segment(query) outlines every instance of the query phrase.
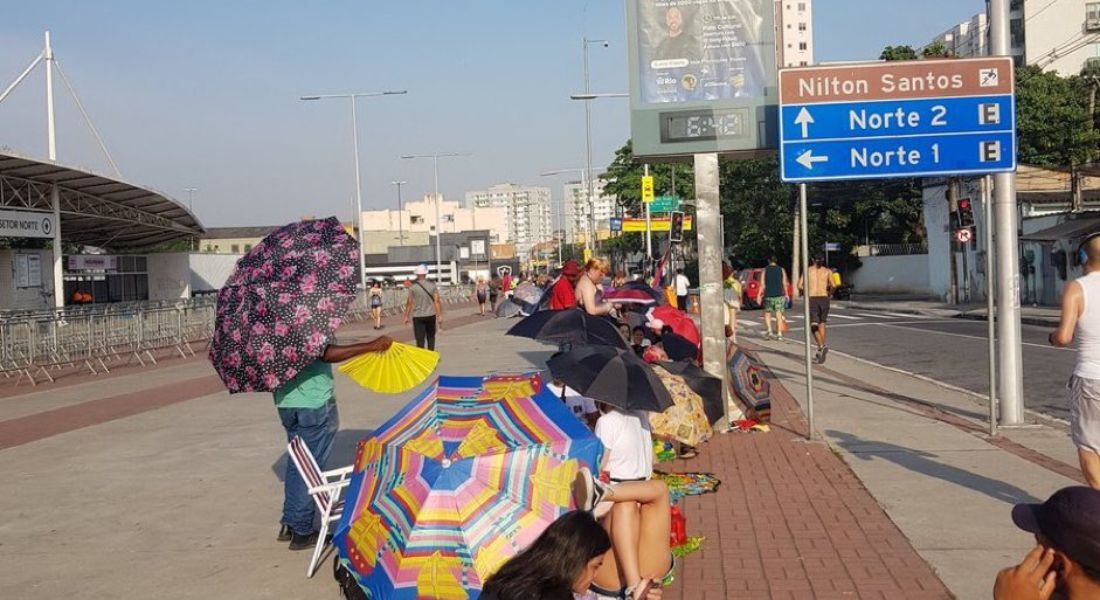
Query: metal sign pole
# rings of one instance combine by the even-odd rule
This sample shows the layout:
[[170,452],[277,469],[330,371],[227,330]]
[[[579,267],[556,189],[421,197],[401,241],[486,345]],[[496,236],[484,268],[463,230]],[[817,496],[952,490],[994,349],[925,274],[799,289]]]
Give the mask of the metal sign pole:
[[[999,386],[1001,398],[1000,413],[1002,425],[1024,425],[1024,414],[1022,380],[1022,340],[1020,306],[1020,285],[1018,257],[1018,232],[1015,172],[995,174],[994,183],[993,208],[997,234],[997,286],[996,295],[998,299],[997,331],[1000,342],[999,353]],[[1010,54],[1009,0],[991,0],[989,4],[991,20],[991,50],[993,55],[1006,56]]]
[[[651,219],[651,203],[647,202],[643,202],[645,209],[646,242],[646,260],[647,264],[653,260],[652,255],[652,242]],[[644,176],[649,177],[649,166],[647,162],[644,166]]]
[[[804,325],[804,354],[806,374],[806,385],[807,401],[806,412],[808,420],[807,440],[814,440],[815,432],[813,383],[812,334],[810,324],[809,290],[802,294]],[[801,269],[804,280],[808,283],[809,256],[807,206],[807,185],[802,183],[799,187],[800,197],[800,204],[799,209],[800,215],[801,243]]]
[[989,424],[989,434],[993,436],[997,435],[997,413],[996,390],[997,382],[996,359],[996,322],[994,302],[994,281],[993,236],[992,223],[993,219],[991,197],[991,183],[989,175],[981,179],[981,191],[984,214],[985,262],[985,281],[987,308],[988,346]]
[[[723,380],[723,389],[726,389],[726,343],[724,319],[725,305],[723,299],[722,260],[719,182],[719,166],[717,153],[694,154],[695,185],[697,201],[697,238],[699,258],[699,280],[704,368],[709,373]],[[729,428],[728,402],[724,402],[725,424]]]

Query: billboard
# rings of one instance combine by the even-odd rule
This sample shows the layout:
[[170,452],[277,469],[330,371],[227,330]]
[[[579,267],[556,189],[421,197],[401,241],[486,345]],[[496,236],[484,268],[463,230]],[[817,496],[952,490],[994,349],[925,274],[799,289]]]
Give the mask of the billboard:
[[775,148],[775,107],[776,103],[775,0],[627,0],[627,13],[630,59],[632,134],[635,157],[674,157],[706,152],[739,153]]

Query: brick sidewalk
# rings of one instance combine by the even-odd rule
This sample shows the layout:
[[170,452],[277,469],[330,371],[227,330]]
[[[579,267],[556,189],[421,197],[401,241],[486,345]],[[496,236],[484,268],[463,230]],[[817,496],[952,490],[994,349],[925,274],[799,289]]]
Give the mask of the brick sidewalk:
[[701,448],[697,459],[660,464],[657,469],[679,472],[711,472],[723,482],[717,493],[685,498],[682,503],[689,534],[707,536],[701,550],[680,560],[675,584],[666,591],[665,598],[689,600],[715,600],[728,598],[779,599],[940,599],[953,597],[844,462],[822,443],[805,443],[806,423],[798,404],[773,376],[772,380],[773,418],[771,433],[721,433]]

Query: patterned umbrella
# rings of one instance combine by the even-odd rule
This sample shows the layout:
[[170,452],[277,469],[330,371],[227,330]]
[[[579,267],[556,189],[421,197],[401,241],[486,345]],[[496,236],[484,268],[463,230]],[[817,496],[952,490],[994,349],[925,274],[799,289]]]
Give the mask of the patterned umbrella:
[[652,413],[649,418],[654,433],[666,436],[691,446],[697,446],[711,439],[713,432],[704,408],[702,399],[686,382],[683,376],[674,374],[664,368],[664,365],[673,363],[663,363],[655,366],[654,370],[672,397],[674,405],[660,413]]
[[763,418],[765,412],[770,415],[770,385],[764,374],[765,368],[760,362],[745,351],[737,348],[732,354],[727,363],[730,375],[730,385],[735,393],[750,411]]
[[623,287],[618,289],[611,289],[604,292],[603,297],[605,301],[617,304],[634,304],[646,306],[656,304],[657,300],[654,295],[642,290]]
[[476,599],[485,580],[510,558],[535,540],[548,525],[571,507],[571,485],[580,466],[599,467],[603,445],[554,395],[543,389],[537,375],[479,377],[443,377],[360,444],[345,509],[334,540],[342,561],[354,574],[358,583],[373,600],[427,598]]
[[244,392],[275,391],[322,354],[342,322],[346,310],[355,298],[356,273],[360,246],[343,228],[334,216],[324,220],[293,223],[272,232],[237,263],[236,269],[218,295],[215,329],[208,357],[231,393]]

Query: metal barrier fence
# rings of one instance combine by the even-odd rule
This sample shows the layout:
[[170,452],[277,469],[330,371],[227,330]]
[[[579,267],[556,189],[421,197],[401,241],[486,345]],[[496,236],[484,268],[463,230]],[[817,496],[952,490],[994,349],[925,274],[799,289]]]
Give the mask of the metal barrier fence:
[[[157,356],[176,355],[185,358],[196,354],[194,346],[208,342],[214,327],[216,304],[210,297],[186,301],[135,303],[70,307],[60,311],[16,311],[0,314],[0,376],[19,384],[25,379],[33,385],[46,381],[53,382],[57,373],[74,369],[96,374],[110,372],[110,367],[135,363],[144,366],[157,364]],[[385,289],[383,293],[383,315],[399,315],[406,303],[407,293],[404,289]],[[449,305],[468,301],[472,292],[468,287],[440,287],[441,300]],[[362,321],[371,318],[368,296],[361,293],[349,310],[347,321]]]

